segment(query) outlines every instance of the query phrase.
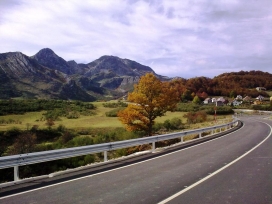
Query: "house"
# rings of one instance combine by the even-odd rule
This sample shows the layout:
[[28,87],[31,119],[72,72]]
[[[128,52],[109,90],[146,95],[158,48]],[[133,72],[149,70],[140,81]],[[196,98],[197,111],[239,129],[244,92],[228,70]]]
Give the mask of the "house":
[[226,100],[222,97],[219,97],[217,100],[217,102],[220,101],[223,103],[225,103]]
[[243,101],[248,102],[252,101],[251,100],[251,97],[247,96],[243,98]]
[[203,104],[211,104],[212,103],[212,99],[210,98],[206,98],[203,102]]
[[223,105],[228,103],[229,101],[226,99],[222,97],[220,97],[217,99],[217,103],[220,102],[218,103],[223,103]]
[[237,95],[236,100],[243,100],[243,97],[241,95]]
[[235,99],[236,100],[234,100],[231,102],[233,106],[237,106],[241,105],[242,102]]
[[256,98],[258,101],[263,101],[264,99],[264,97],[260,95]]
[[216,101],[216,106],[223,106],[225,104],[221,101]]
[[259,91],[266,91],[266,88],[262,87],[256,87],[256,90]]

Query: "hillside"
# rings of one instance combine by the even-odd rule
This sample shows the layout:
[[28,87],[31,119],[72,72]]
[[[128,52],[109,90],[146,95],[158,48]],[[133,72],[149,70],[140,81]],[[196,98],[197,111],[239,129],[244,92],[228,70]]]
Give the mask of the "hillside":
[[189,94],[194,93],[200,95],[205,92],[206,95],[215,96],[234,96],[238,95],[256,97],[259,95],[268,96],[267,92],[261,91],[261,92],[256,90],[256,87],[264,87],[268,90],[272,90],[272,74],[266,72],[256,71],[242,71],[238,72],[224,73],[213,78],[202,77],[198,77],[187,79],[175,79],[176,82],[185,94],[185,90],[188,90]]
[[[238,72],[224,73],[211,79],[206,77],[197,77],[188,79],[178,78],[171,79],[157,74],[149,67],[128,59],[124,59],[114,56],[103,56],[87,64],[79,64],[74,61],[66,61],[53,52],[50,48],[44,48],[34,55],[30,57],[18,52],[12,52],[0,54],[0,99],[6,99],[18,97],[27,98],[58,99],[71,100],[92,101],[100,99],[104,100],[117,98],[123,96],[129,91],[133,90],[133,85],[139,81],[140,77],[150,72],[157,76],[160,80],[172,80],[178,85],[182,93],[186,95],[196,94],[228,96],[237,94],[255,97],[261,94],[254,88],[259,87],[264,87],[268,90],[272,90],[272,74],[266,72],[256,71],[242,71]],[[261,92],[262,95],[266,96],[266,92]]]
[[13,52],[0,54],[0,77],[1,81],[0,88],[0,99],[8,99],[12,97],[37,98],[54,99],[66,99],[88,101],[93,101],[99,99],[120,97],[133,88],[133,84],[137,82],[141,76],[149,72],[154,73],[158,78],[163,79],[163,77],[157,74],[149,67],[140,64],[134,61],[126,59],[121,59],[114,56],[104,56],[94,61],[87,64],[78,64],[74,61],[66,61],[53,52],[50,48],[41,49],[36,55],[30,57],[18,52]]

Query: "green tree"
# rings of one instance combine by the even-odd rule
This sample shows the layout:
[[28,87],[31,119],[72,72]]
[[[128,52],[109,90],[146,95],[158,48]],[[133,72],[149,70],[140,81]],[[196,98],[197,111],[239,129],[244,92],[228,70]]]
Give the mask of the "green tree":
[[198,104],[202,103],[201,102],[200,98],[196,95],[193,100],[193,103]]
[[230,92],[230,96],[231,98],[235,98],[237,95],[236,91],[233,90]]
[[183,101],[188,101],[192,100],[192,95],[190,94],[192,94],[187,88],[183,93],[181,98],[182,98]]
[[125,110],[119,111],[118,115],[119,119],[122,123],[126,125],[127,130],[132,131],[140,130],[141,131],[145,131],[150,137],[152,134],[152,127],[154,124],[154,120],[158,117],[163,116],[166,111],[175,109],[176,105],[179,100],[179,96],[178,92],[174,86],[167,82],[162,82],[158,79],[151,73],[149,73],[144,76],[142,76],[138,84],[135,85],[133,92],[128,94],[128,101],[131,102]]

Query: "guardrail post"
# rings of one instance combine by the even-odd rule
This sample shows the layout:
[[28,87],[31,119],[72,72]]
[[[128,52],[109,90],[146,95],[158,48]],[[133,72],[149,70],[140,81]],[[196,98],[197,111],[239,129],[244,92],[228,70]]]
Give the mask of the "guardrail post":
[[202,137],[202,133],[200,132],[199,134],[199,138],[201,138]]
[[104,162],[108,161],[107,155],[107,151],[104,151]]
[[19,166],[14,166],[14,181],[18,181],[19,179]]
[[179,142],[183,143],[184,142],[183,137],[179,138],[182,140]]
[[155,151],[155,142],[152,142],[152,153],[156,152]]

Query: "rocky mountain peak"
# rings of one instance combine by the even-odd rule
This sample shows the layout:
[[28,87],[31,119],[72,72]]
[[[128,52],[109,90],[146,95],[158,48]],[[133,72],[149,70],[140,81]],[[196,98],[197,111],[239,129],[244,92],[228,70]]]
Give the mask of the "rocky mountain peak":
[[85,75],[88,76],[99,73],[104,72],[104,73],[108,73],[113,71],[117,76],[130,76],[134,77],[137,76],[141,76],[147,73],[147,72],[151,72],[154,73],[154,72],[150,67],[142,65],[134,61],[126,59],[122,59],[118,57],[105,55],[94,61],[88,64],[89,71]]
[[54,52],[54,51],[49,48],[45,48],[41,49],[36,55],[35,53],[35,57],[46,58],[51,58],[53,57],[58,58],[58,57]]
[[74,69],[71,67],[69,65],[64,59],[60,57],[56,54],[49,48],[45,48],[41,50],[36,54],[31,58],[33,58],[38,61],[38,63],[51,69],[54,69],[62,72],[66,74],[72,74],[74,73]]

